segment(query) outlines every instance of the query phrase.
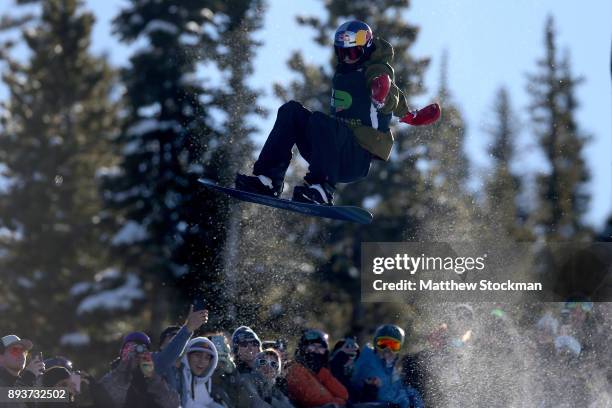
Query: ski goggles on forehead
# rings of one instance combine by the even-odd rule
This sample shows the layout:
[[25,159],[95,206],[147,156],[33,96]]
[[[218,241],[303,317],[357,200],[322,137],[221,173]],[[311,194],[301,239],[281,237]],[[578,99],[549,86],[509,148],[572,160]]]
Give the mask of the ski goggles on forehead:
[[583,311],[588,312],[592,311],[593,307],[593,303],[591,302],[568,302],[565,304],[565,308],[572,310],[574,309],[581,308]]
[[381,350],[388,349],[394,352],[399,352],[401,348],[401,343],[397,339],[387,338],[379,338],[376,342],[376,347]]
[[258,367],[262,367],[267,365],[271,367],[271,368],[278,369],[279,365],[278,361],[269,359],[261,358],[255,361]]

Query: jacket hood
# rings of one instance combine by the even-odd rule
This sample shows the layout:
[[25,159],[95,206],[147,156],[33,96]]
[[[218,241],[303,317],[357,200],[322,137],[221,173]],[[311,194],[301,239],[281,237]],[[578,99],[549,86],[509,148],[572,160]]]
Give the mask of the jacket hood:
[[[206,406],[214,402],[211,396],[211,389],[212,383],[211,378],[218,364],[218,354],[214,345],[209,339],[202,337],[197,337],[190,340],[186,346],[181,361],[180,375],[181,379],[180,391],[182,404],[182,408],[190,408]],[[212,359],[206,372],[200,376],[194,376],[189,365],[188,358],[188,354],[192,351],[203,351],[211,355]]]
[[[218,353],[215,346],[208,338],[202,337],[197,337],[190,340],[187,344],[183,355],[181,359],[182,367],[183,371],[188,371],[191,376],[191,371],[188,360],[188,354],[192,351],[204,351],[212,356],[211,362],[205,374],[200,376],[196,376],[196,380],[206,382],[211,378],[218,364]],[[204,343],[205,347],[197,347]]]

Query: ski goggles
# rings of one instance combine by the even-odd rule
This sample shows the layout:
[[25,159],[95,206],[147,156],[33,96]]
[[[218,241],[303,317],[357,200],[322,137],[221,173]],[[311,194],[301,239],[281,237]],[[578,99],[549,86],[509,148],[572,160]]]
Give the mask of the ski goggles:
[[376,343],[376,347],[381,350],[388,349],[394,352],[399,352],[401,348],[401,343],[399,340],[391,338],[382,337],[382,338],[377,339]]
[[591,312],[593,308],[593,302],[577,302],[571,301],[573,302],[566,302],[565,307],[566,309],[573,310],[578,308],[579,307],[585,312]]
[[343,62],[347,59],[353,61],[359,60],[363,56],[365,52],[364,47],[360,46],[351,47],[345,48],[336,46],[335,51],[339,61]]
[[272,368],[277,369],[279,368],[279,364],[278,361],[274,360],[264,359],[266,358],[261,358],[256,360],[256,365],[259,367],[269,366]]

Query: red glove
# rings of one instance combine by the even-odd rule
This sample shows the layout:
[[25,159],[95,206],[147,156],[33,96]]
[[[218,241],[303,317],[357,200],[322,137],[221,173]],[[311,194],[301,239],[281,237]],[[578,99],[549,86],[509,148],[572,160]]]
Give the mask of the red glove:
[[372,101],[378,110],[383,107],[390,90],[391,82],[389,75],[385,74],[381,74],[373,79],[371,85],[371,97]]
[[407,113],[405,116],[400,119],[401,122],[409,124],[415,126],[419,126],[432,124],[438,120],[441,114],[441,108],[437,103],[433,103],[419,110]]

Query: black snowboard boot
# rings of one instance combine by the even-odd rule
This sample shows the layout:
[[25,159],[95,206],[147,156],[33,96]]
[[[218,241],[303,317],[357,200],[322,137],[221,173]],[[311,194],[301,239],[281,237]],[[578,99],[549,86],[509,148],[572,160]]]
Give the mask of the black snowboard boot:
[[334,188],[328,183],[324,182],[319,184],[312,184],[306,183],[303,185],[294,187],[292,200],[298,202],[333,206]]
[[249,176],[241,174],[237,174],[235,180],[235,188],[238,190],[279,198],[283,188],[283,182],[276,182],[276,183],[266,176]]

